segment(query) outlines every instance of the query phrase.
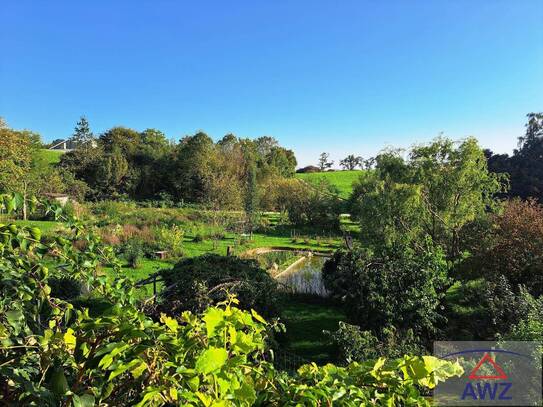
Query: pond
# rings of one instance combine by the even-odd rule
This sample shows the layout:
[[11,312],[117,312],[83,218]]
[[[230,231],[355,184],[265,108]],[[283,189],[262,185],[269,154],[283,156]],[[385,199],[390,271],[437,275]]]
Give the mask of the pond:
[[326,297],[329,295],[323,284],[321,272],[327,257],[310,255],[306,255],[295,262],[284,271],[275,277],[285,291],[301,294],[311,294]]

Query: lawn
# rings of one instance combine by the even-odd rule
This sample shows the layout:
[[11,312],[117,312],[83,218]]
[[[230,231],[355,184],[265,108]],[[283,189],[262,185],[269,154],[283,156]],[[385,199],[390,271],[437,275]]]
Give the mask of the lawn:
[[328,302],[327,300],[323,299],[304,296],[289,296],[284,305],[283,317],[282,319],[286,327],[286,333],[284,338],[284,344],[285,350],[302,358],[322,364],[334,361],[334,349],[327,336],[323,331],[336,331],[338,328],[338,323],[347,319],[341,308]]
[[41,160],[50,165],[53,165],[59,163],[61,157],[64,152],[55,150],[54,150],[43,149],[39,150],[37,158]]
[[295,177],[310,183],[315,182],[321,179],[325,179],[338,190],[338,195],[342,198],[347,199],[351,195],[353,182],[355,182],[363,172],[362,170],[354,170],[350,171],[335,171],[311,173],[297,173]]

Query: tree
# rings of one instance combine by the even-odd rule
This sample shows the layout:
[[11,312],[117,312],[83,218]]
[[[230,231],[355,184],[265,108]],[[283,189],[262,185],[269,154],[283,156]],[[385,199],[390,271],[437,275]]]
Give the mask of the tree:
[[258,198],[259,194],[257,181],[256,174],[256,169],[254,165],[250,165],[248,169],[247,179],[247,183],[245,199],[245,210],[248,221],[249,220],[251,231],[252,232],[254,222],[257,209],[258,209]]
[[379,334],[384,327],[393,326],[402,330],[411,329],[418,335],[428,339],[445,320],[440,311],[440,304],[448,287],[448,264],[441,249],[426,241],[424,250],[417,252],[408,246],[400,245],[384,249],[377,253],[373,253],[367,249],[355,248],[349,251],[339,250],[325,263],[322,274],[325,286],[331,293],[332,297],[342,303],[350,317],[364,329]]
[[340,165],[346,170],[353,170],[357,168],[355,167],[362,167],[364,162],[363,158],[360,156],[355,156],[351,154],[340,161]]
[[318,165],[321,171],[325,171],[327,169],[331,168],[334,162],[329,160],[329,153],[324,152],[320,154]]
[[70,139],[74,144],[76,149],[79,148],[93,148],[94,135],[90,129],[89,123],[85,116],[81,116],[75,127],[74,132]]
[[492,216],[488,226],[480,230],[473,238],[473,243],[466,248],[473,255],[465,261],[462,267],[474,277],[482,277],[488,280],[498,281],[503,275],[514,290],[521,284],[533,295],[538,296],[543,295],[543,207],[534,200],[523,201],[516,199],[506,203],[502,212]]
[[354,188],[351,198],[351,209],[354,217],[360,221],[363,241],[373,246],[390,245],[397,241],[409,241],[415,245],[420,245],[428,235],[437,244],[442,246],[450,258],[455,258],[460,255],[460,233],[463,227],[486,214],[489,209],[495,208],[498,204],[495,194],[504,190],[503,177],[488,172],[484,154],[475,139],[471,138],[459,143],[443,138],[439,138],[427,145],[419,146],[412,149],[407,160],[397,151],[387,151],[376,157],[376,167],[374,171],[363,173]]
[[276,208],[287,213],[291,223],[300,226],[307,226],[323,228],[335,230],[339,229],[339,217],[342,207],[341,203],[337,196],[336,192],[325,179],[310,185],[297,179],[286,179],[275,183],[276,192],[274,191],[276,202]]
[[527,116],[528,120],[525,135],[518,138],[518,147],[510,157],[508,154],[493,154],[489,149],[486,154],[489,169],[495,173],[508,174],[510,181],[510,190],[503,196],[512,197],[519,197],[523,199],[533,197],[543,203],[543,167],[542,163],[543,151],[543,112],[541,113],[529,113]]
[[0,127],[0,192],[17,192],[22,194],[22,210],[23,218],[27,219],[27,201],[29,196],[35,189],[35,185],[42,182],[42,179],[34,176],[33,167],[34,158],[41,147],[40,139],[38,134],[27,131],[19,131],[11,129],[7,127]]

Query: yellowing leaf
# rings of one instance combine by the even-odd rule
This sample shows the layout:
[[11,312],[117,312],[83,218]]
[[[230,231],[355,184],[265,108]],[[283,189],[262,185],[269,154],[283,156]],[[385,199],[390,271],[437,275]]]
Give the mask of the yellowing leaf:
[[66,333],[64,334],[63,338],[65,343],[68,348],[72,350],[75,349],[76,345],[76,338],[73,334],[74,331],[70,328],[68,328]]

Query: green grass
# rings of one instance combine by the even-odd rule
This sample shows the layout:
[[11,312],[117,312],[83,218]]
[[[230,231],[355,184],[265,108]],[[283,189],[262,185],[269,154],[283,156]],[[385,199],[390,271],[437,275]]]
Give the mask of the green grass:
[[54,165],[60,162],[61,157],[64,152],[62,151],[51,150],[45,149],[41,149],[38,153],[38,159],[50,165]]
[[0,215],[0,222],[7,223],[13,223],[17,225],[22,226],[36,227],[40,229],[45,233],[50,231],[62,225],[60,223],[55,221],[51,221],[23,220],[14,220]]
[[284,305],[283,318],[286,327],[285,342],[285,350],[303,358],[320,364],[335,361],[334,349],[327,336],[323,332],[324,330],[332,332],[338,330],[338,323],[347,319],[340,307],[329,303],[323,299],[314,299],[310,297],[300,296],[289,296]]
[[353,182],[357,180],[362,172],[362,170],[353,170],[351,171],[335,171],[329,172],[307,173],[297,173],[295,177],[310,183],[315,182],[321,179],[325,179],[338,190],[338,195],[342,198],[347,199],[351,195]]

